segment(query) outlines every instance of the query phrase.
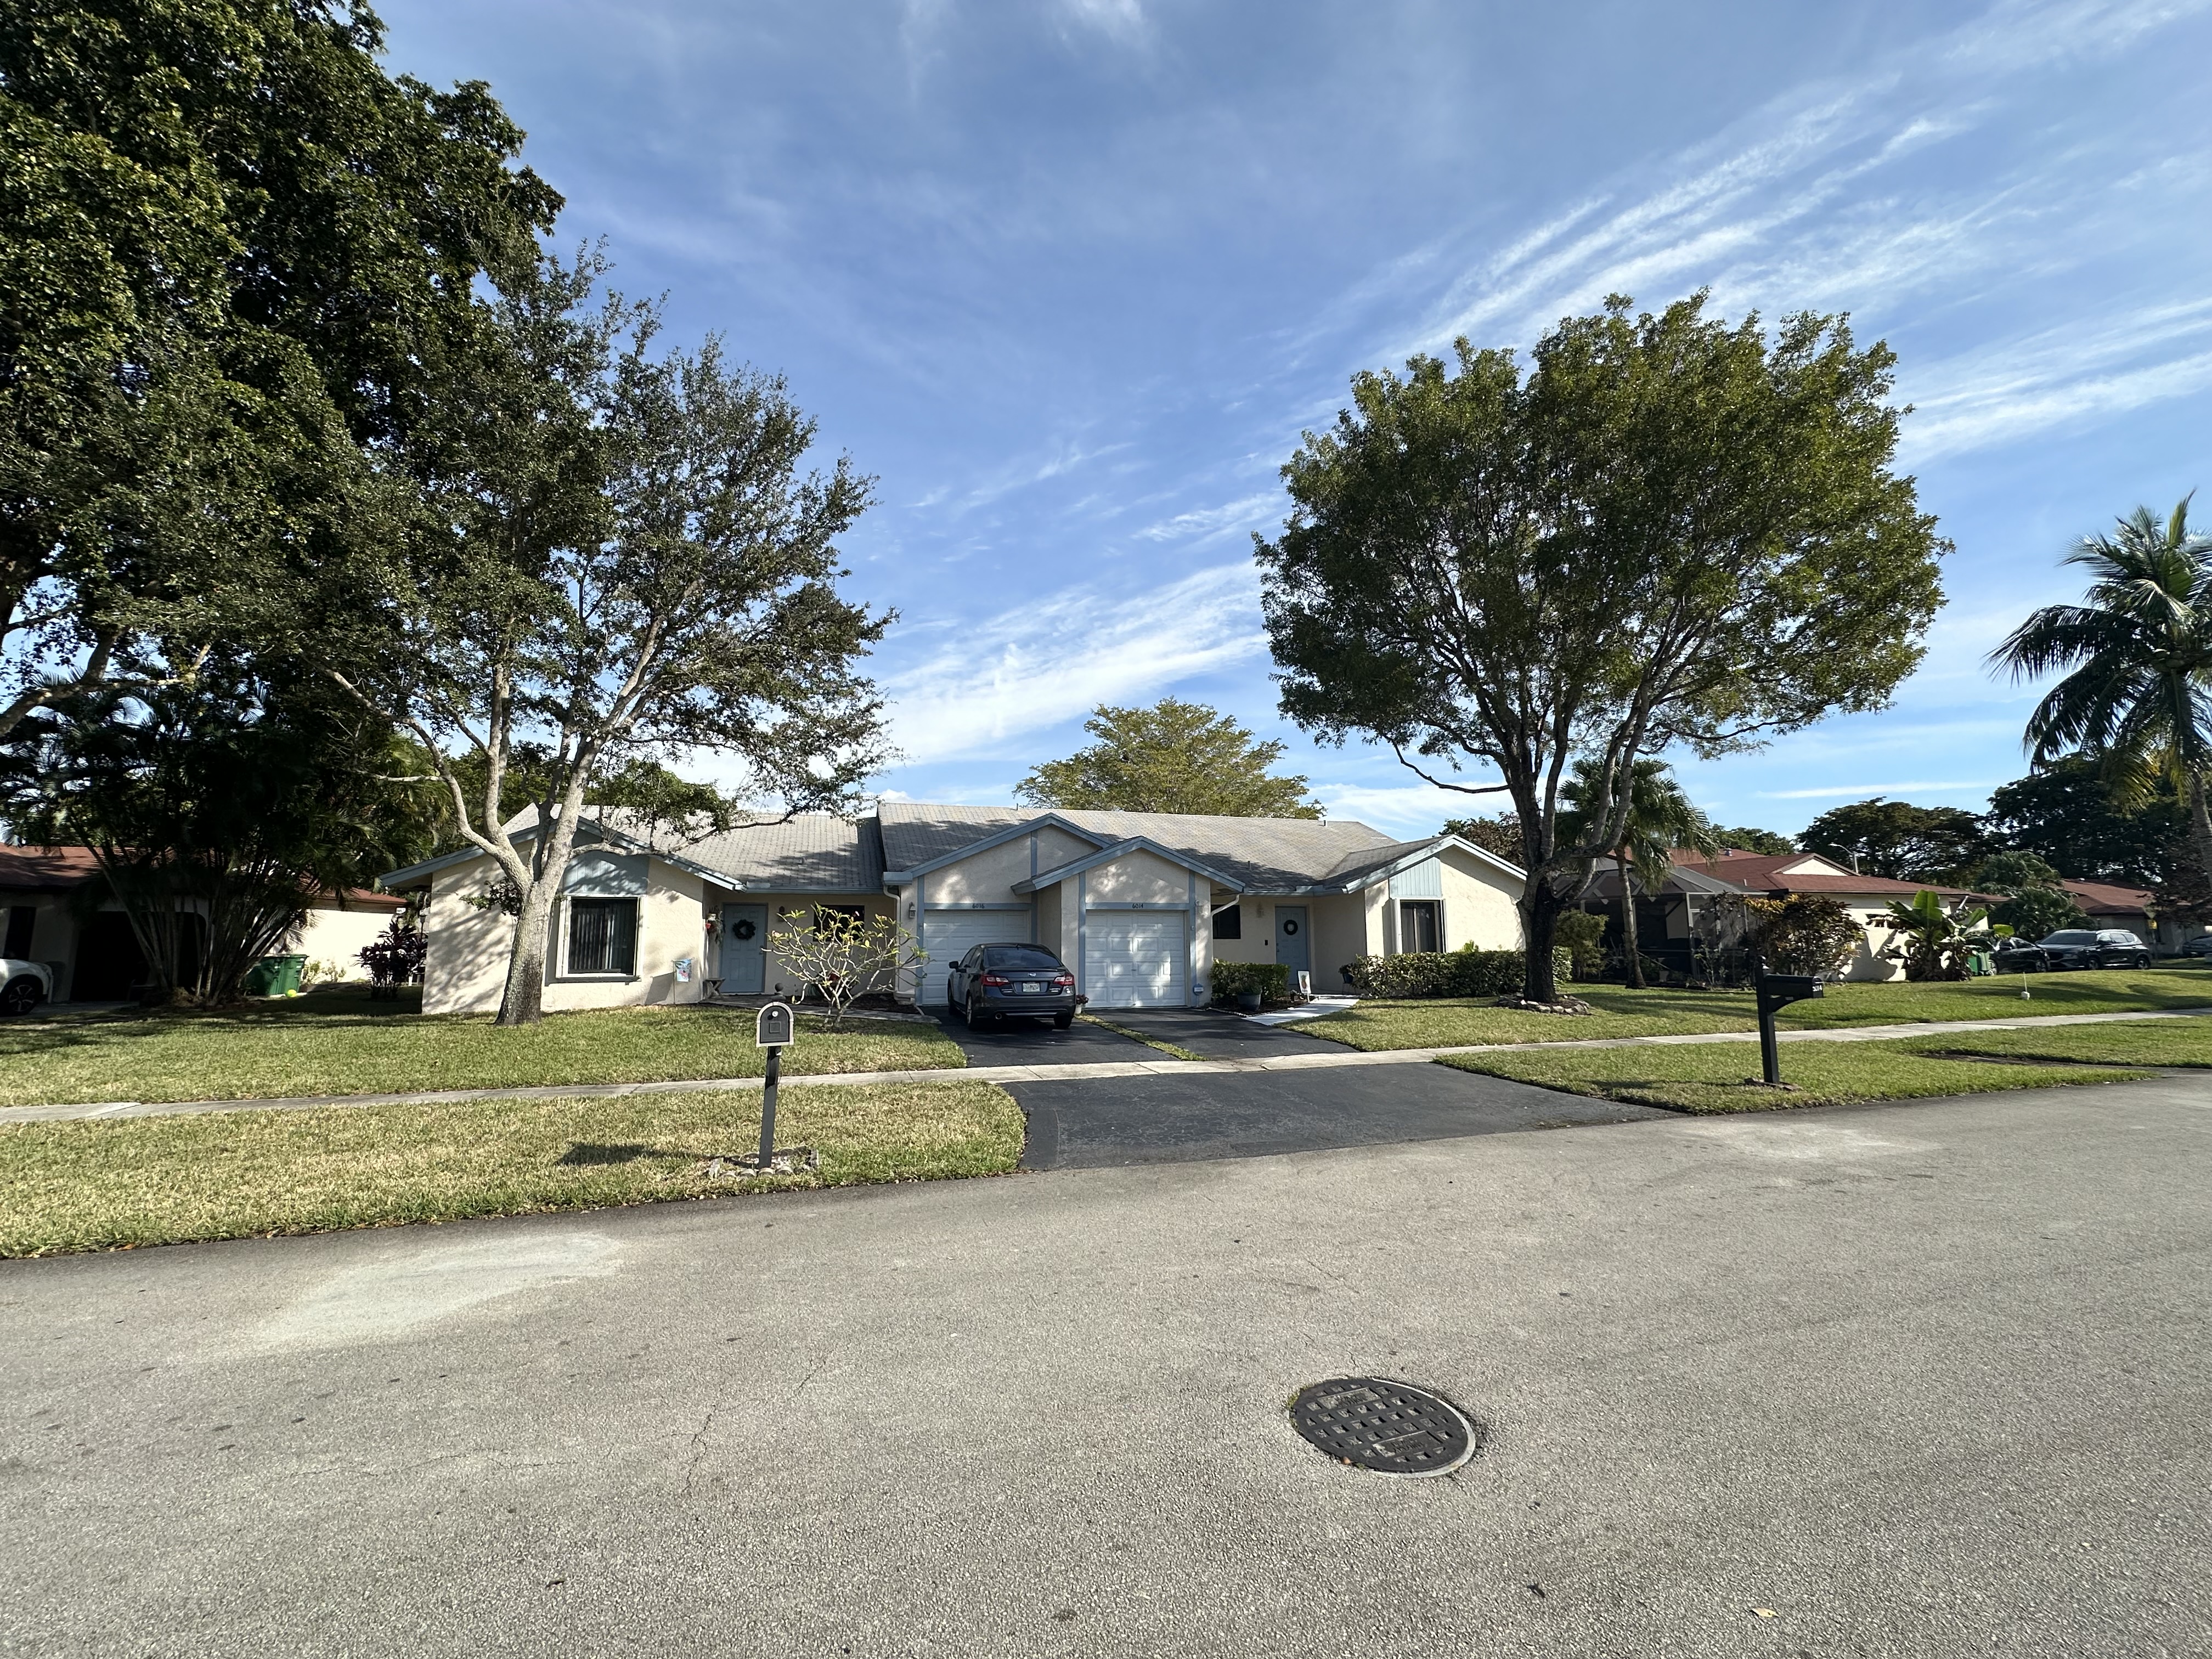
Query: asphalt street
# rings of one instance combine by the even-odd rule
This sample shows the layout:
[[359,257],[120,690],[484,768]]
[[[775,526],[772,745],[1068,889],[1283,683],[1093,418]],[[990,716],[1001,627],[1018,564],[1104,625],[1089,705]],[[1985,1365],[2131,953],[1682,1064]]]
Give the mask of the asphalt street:
[[[13,1655],[938,1655],[2180,1656],[2212,1651],[2212,1088],[2191,1079],[1724,1121],[1680,1118],[1232,1160],[1126,1167],[0,1264],[0,1650]],[[1284,1407],[1305,1382],[1364,1373],[1439,1388],[1488,1425],[1482,1454],[1445,1480],[1395,1481],[1330,1462],[1291,1433]]]

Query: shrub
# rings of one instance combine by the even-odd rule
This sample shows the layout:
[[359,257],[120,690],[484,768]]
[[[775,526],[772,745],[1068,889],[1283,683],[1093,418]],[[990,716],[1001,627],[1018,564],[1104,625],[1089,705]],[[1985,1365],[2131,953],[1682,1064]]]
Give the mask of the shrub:
[[[1363,957],[1346,965],[1342,972],[1356,991],[1364,995],[1391,1000],[1431,998],[1480,998],[1518,994],[1524,981],[1525,959],[1521,950],[1480,951],[1468,947],[1454,952],[1414,952],[1387,957]],[[1560,947],[1554,951],[1555,974],[1567,977],[1572,966],[1569,951]]]
[[1212,969],[1211,982],[1213,1000],[1218,1003],[1231,1002],[1240,994],[1258,992],[1265,1003],[1285,1005],[1290,1000],[1290,969],[1285,964],[1216,962]]
[[1555,927],[1559,948],[1566,951],[1571,960],[1572,975],[1577,981],[1595,978],[1603,965],[1602,938],[1606,924],[1604,917],[1595,913],[1577,910],[1559,915]]
[[1839,970],[1867,939],[1864,929],[1840,901],[1826,896],[1798,894],[1784,900],[1753,899],[1747,902],[1753,921],[1753,939],[1771,972],[1824,977]]
[[403,918],[395,917],[386,932],[357,953],[357,958],[371,975],[372,997],[389,997],[394,995],[398,986],[422,981],[427,953],[427,936],[422,931],[406,925]]

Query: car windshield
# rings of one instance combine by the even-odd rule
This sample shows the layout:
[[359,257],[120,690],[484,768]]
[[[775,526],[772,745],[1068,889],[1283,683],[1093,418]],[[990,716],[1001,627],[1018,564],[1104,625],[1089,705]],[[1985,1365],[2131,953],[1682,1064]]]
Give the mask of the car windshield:
[[2052,946],[2082,946],[2094,944],[2097,936],[2090,931],[2061,931],[2048,937],[2040,943]]
[[985,966],[994,969],[1036,972],[1058,971],[1062,965],[1055,956],[1041,947],[1027,946],[988,947],[985,956]]

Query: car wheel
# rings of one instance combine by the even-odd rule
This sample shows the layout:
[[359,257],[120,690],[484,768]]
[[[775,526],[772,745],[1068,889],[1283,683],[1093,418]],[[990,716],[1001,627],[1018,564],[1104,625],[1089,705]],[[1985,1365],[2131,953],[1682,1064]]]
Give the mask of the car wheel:
[[0,1012],[13,1016],[28,1015],[43,999],[44,988],[38,980],[29,975],[22,975],[9,982],[0,992]]
[[1064,1030],[1071,1029],[1073,1020],[1073,1016],[1071,1012],[1054,1015],[1051,1021],[1055,1029]]
[[971,1029],[985,1029],[991,1022],[988,1017],[983,1012],[979,1000],[972,1000],[967,1004],[966,1020]]

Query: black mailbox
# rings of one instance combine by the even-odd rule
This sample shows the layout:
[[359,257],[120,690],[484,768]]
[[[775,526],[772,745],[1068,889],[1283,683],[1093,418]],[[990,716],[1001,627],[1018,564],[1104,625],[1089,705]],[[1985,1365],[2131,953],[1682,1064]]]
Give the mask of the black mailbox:
[[1825,994],[1822,981],[1815,976],[1765,975],[1759,981],[1759,997],[1762,1012],[1770,1012],[1797,1000],[1822,998]]
[[793,1012],[790,1006],[779,1002],[771,1002],[759,1010],[757,1023],[757,1046],[772,1049],[790,1045],[793,1042],[794,1023]]

